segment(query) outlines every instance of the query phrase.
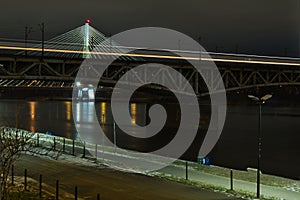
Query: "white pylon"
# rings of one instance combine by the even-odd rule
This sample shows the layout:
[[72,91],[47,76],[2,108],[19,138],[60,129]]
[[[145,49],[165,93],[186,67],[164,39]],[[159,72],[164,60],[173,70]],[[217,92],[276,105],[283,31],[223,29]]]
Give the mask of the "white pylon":
[[90,57],[89,44],[89,34],[90,36],[89,29],[90,19],[86,19],[85,23],[84,32],[84,45],[83,49],[84,53],[83,54],[83,58],[88,58]]

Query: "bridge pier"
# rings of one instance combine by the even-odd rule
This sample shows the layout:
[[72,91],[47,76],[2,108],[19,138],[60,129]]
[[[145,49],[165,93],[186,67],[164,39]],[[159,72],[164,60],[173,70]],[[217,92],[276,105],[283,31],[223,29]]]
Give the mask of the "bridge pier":
[[78,86],[77,99],[77,100],[82,101],[91,101],[95,100],[95,91],[93,87],[89,86],[90,87],[81,86],[79,88]]

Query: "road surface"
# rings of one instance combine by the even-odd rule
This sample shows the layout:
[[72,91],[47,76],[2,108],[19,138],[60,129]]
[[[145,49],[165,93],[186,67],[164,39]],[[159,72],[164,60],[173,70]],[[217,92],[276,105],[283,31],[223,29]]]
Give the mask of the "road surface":
[[115,199],[120,200],[174,200],[190,200],[194,199],[201,200],[214,200],[237,199],[237,198],[228,197],[224,194],[214,192],[206,190],[193,186],[178,183],[171,181],[139,174],[121,172],[105,167],[86,166],[79,163],[74,163],[52,160],[54,159],[36,157],[28,155],[24,155],[15,165],[15,175],[23,176],[25,167],[28,171],[28,176],[36,180],[39,180],[39,175],[43,174],[43,182],[55,188],[55,183],[58,178],[60,185],[59,189],[69,193],[74,194],[74,189],[76,185],[78,188],[78,196],[84,199],[95,199],[98,192],[101,196],[101,200],[111,200]]

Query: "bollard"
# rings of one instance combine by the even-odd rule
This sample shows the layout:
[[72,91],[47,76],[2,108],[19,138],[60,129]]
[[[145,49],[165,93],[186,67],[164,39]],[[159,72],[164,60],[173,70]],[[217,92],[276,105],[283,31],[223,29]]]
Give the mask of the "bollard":
[[65,138],[63,138],[63,152],[65,152]]
[[53,148],[55,152],[56,149],[56,138],[54,136],[53,141]]
[[37,133],[37,147],[39,147],[39,133]]
[[74,197],[75,195],[75,200],[79,199],[78,198],[78,189],[76,185],[75,188],[75,192]]
[[233,172],[234,171],[230,170],[230,190],[233,190]]
[[12,181],[12,185],[14,185],[14,165],[12,165],[11,176]]
[[73,140],[72,149],[72,153],[74,157],[75,155],[75,141]]
[[26,192],[27,188],[27,169],[25,169],[24,174],[24,189]]
[[56,200],[60,199],[59,198],[59,180],[56,180]]
[[98,192],[97,196],[97,200],[100,200],[100,194]]
[[[21,138],[20,138],[22,142],[23,143],[24,139],[24,134],[25,133],[21,132]],[[22,146],[21,150],[24,151],[24,145],[22,145]]]
[[42,198],[42,175],[40,175],[39,180],[39,197]]
[[83,158],[85,158],[86,145],[85,141],[84,143],[83,150]]
[[97,143],[95,146],[95,155],[97,161]]
[[188,180],[188,162],[186,160],[186,180]]

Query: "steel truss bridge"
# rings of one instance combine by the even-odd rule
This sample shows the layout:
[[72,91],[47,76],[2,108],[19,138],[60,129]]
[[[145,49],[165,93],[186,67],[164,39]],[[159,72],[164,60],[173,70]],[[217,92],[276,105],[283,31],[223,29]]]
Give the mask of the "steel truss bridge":
[[[214,78],[216,73],[209,66],[201,71],[208,77],[212,77],[208,80],[212,88],[208,88],[203,84],[203,80],[197,70],[186,61],[190,60],[204,63],[213,61],[217,66],[222,78],[227,91],[243,90],[247,88],[284,85],[300,85],[300,62],[299,58],[276,57],[238,54],[218,53],[210,52],[175,50],[171,50],[171,52],[185,53],[186,57],[177,57],[173,55],[169,55],[165,50],[159,50],[153,51],[144,50],[132,52],[133,47],[123,47],[94,28],[90,24],[88,19],[84,25],[76,28],[47,41],[21,41],[6,39],[0,41],[0,87],[48,88],[71,88],[75,86],[74,81],[78,71],[84,59],[94,56],[98,58],[98,62],[94,63],[89,63],[87,74],[92,73],[92,75],[99,74],[99,62],[114,58],[118,58],[112,65],[108,67],[102,76],[98,86],[109,84],[115,84],[127,71],[134,69],[137,65],[154,62],[167,65],[175,69],[188,80],[197,94],[206,94],[207,90],[216,91],[219,87],[222,81]],[[149,69],[145,69],[144,73],[136,73],[130,80],[134,80],[138,83],[143,83],[143,80],[153,80],[161,79],[173,84],[179,91],[184,91],[186,84],[183,84],[182,77],[176,76],[169,70],[163,69],[156,73]],[[129,49],[130,55],[123,55]]]
[[[226,54],[211,54],[211,60],[215,62],[218,67],[220,73],[227,91],[232,91],[255,87],[259,87],[285,85],[300,85],[300,64],[299,59],[291,58],[254,56]],[[2,55],[0,58],[0,87],[23,87],[46,88],[60,87],[69,88],[73,88],[75,78],[83,59],[73,58],[57,58],[30,56]],[[159,58],[157,61],[172,67],[178,71],[187,79],[194,89],[197,94],[201,94],[205,91],[202,87],[203,83],[201,76],[192,66],[180,61],[164,59]],[[136,66],[146,61],[124,60],[120,60],[109,67],[102,76],[98,86],[109,84],[114,84],[128,71],[132,69]],[[146,72],[142,74],[136,74],[136,79],[139,80],[139,76],[150,76],[156,78],[162,78],[175,84],[177,88],[182,89],[186,86],[180,85],[181,81],[167,70],[163,70],[155,74],[150,74]],[[97,64],[91,64],[89,68],[93,73],[98,73]],[[221,80],[209,80],[217,87]],[[213,71],[207,70],[207,73],[214,73]]]

